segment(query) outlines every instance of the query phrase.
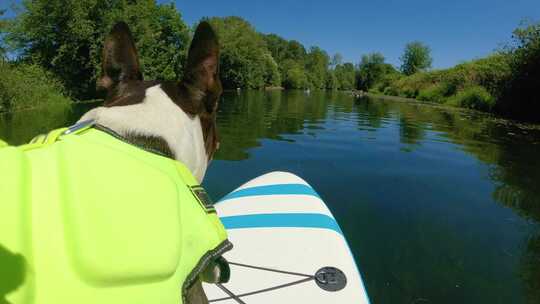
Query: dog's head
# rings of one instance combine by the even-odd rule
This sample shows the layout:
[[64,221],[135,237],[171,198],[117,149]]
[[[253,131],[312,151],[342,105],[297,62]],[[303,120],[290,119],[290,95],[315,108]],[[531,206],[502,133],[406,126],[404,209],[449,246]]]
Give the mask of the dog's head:
[[105,105],[88,113],[81,119],[93,119],[123,136],[135,142],[161,151],[165,151],[173,157],[185,163],[192,171],[197,178],[201,180],[207,165],[218,147],[219,143],[216,125],[216,116],[218,101],[222,92],[222,87],[219,77],[219,44],[216,35],[208,22],[201,22],[194,33],[184,70],[183,78],[176,82],[144,81],[141,70],[135,43],[129,28],[125,23],[119,22],[113,27],[104,44],[102,58],[102,75],[97,81],[97,88],[106,90]]

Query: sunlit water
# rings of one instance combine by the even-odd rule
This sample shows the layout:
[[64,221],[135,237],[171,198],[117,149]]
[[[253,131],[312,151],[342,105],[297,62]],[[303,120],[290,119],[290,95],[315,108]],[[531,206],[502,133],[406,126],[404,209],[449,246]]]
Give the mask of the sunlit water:
[[[207,173],[205,185],[214,198],[218,198],[250,179],[273,170],[291,171],[307,180],[321,195],[337,219],[349,242],[363,276],[372,303],[540,303],[540,137],[540,131],[526,126],[520,126],[480,114],[447,109],[422,104],[368,99],[356,100],[344,93],[262,92],[225,93],[220,105],[218,122],[221,135],[221,147]],[[72,123],[92,105],[86,105],[70,110],[52,108],[0,116],[0,137],[14,144],[25,142],[35,134]]]

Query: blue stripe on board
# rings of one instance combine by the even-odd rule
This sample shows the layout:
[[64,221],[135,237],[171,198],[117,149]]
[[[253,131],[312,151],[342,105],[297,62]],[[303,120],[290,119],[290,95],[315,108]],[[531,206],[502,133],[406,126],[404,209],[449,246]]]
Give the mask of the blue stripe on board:
[[307,185],[303,184],[276,184],[272,185],[268,185],[252,187],[238,190],[228,194],[219,201],[223,201],[236,198],[253,196],[270,195],[308,195],[315,196],[320,198],[313,188]]
[[248,215],[230,216],[220,217],[221,220],[226,229],[257,228],[288,227],[295,228],[316,228],[333,230],[343,235],[341,230],[335,219],[323,214],[313,213],[274,213],[272,214],[258,214]]

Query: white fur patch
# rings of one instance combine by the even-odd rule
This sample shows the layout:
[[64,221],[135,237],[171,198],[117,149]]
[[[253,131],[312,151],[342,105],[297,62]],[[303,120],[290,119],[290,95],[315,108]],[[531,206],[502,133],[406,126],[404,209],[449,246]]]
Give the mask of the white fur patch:
[[200,183],[204,177],[208,164],[201,124],[199,117],[186,114],[180,107],[175,104],[161,88],[159,84],[147,89],[145,98],[142,103],[127,106],[111,107],[98,107],[86,113],[79,121],[93,119],[97,123],[110,129],[123,136],[130,134],[136,134],[150,136],[159,136],[166,141],[177,159],[186,165]]

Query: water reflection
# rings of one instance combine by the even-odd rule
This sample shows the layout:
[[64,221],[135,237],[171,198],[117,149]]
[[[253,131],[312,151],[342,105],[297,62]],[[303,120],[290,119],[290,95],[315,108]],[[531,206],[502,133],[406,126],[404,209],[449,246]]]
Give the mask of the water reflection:
[[[365,237],[361,242],[349,236],[357,250],[366,252],[365,244],[377,244],[371,254],[386,257],[375,267],[365,260],[378,260],[365,253],[359,254],[359,263],[364,266],[368,288],[374,302],[409,303],[423,299],[430,302],[449,303],[457,301],[495,303],[509,301],[513,303],[540,301],[540,236],[537,223],[540,219],[540,164],[538,158],[540,133],[537,129],[526,128],[477,113],[443,108],[435,106],[367,99],[354,100],[343,94],[314,92],[308,97],[300,93],[254,92],[238,98],[225,97],[221,107],[220,125],[223,133],[223,147],[216,157],[221,160],[258,159],[257,153],[270,148],[270,144],[263,146],[266,139],[297,141],[305,141],[304,136],[318,137],[320,145],[327,145],[327,158],[336,158],[329,147],[328,131],[359,149],[355,157],[362,159],[360,149],[379,150],[371,159],[382,157],[382,162],[398,157],[401,152],[417,152],[409,157],[401,157],[399,164],[410,163],[405,173],[393,168],[383,168],[391,172],[381,181],[389,186],[388,192],[411,192],[418,183],[428,182],[418,195],[409,195],[417,201],[401,201],[420,210],[402,211],[407,216],[413,216],[412,220],[402,219],[404,223],[387,223],[391,228],[410,230],[409,235],[383,238]],[[432,204],[445,202],[442,196],[449,196],[446,209],[442,214],[419,216],[426,207],[421,202],[420,195]],[[349,231],[357,231],[360,226],[348,224],[359,220],[343,214],[334,206],[333,211],[338,213],[342,226],[352,226]],[[352,166],[358,170],[354,176],[369,175],[369,164],[350,164],[345,157],[343,166]],[[358,131],[354,139],[346,137],[346,130],[339,127],[348,121],[356,123]],[[492,200],[501,206],[510,207],[519,218],[511,218],[504,210],[493,206]],[[410,186],[397,185],[390,187],[400,174],[409,174],[399,181]],[[455,164],[464,167],[445,171],[439,168]],[[320,163],[317,174],[324,174],[327,163]],[[425,181],[421,175],[423,171],[434,177]],[[336,188],[336,182],[351,183],[346,177],[331,184]],[[336,200],[337,194],[329,193],[325,196]],[[290,167],[301,159],[288,160]],[[345,190],[351,195],[359,195],[358,191]],[[424,160],[434,158],[433,162],[418,161],[419,156]],[[295,168],[305,176],[307,169]],[[455,174],[448,179],[440,178],[446,174]],[[383,154],[393,147],[399,147],[391,153]],[[458,179],[471,179],[459,185]],[[387,233],[390,228],[385,227],[378,230]],[[378,194],[398,199],[396,195]],[[378,216],[377,221],[385,223],[385,219]],[[303,157],[311,157],[312,153],[306,152]],[[379,223],[368,228],[383,226]],[[506,296],[497,295],[502,290]],[[338,170],[347,171],[338,165]],[[367,178],[374,178],[375,172]],[[386,200],[380,197],[373,200]],[[384,213],[388,218],[388,209]]]
[[[225,94],[220,104],[218,121],[222,143],[204,183],[214,197],[220,197],[248,179],[271,170],[287,170],[299,174],[313,184],[325,199],[340,223],[361,268],[373,303],[540,303],[540,153],[540,130],[531,127],[517,125],[481,114],[429,105],[364,98],[356,100],[344,93],[312,91],[308,96],[302,92],[278,92],[243,91]],[[16,144],[29,140],[33,135],[73,122],[92,105],[65,109],[48,109],[36,112],[22,112],[0,117],[0,137]]]
[[80,104],[72,107],[56,106],[57,105],[42,108],[38,110],[22,111],[11,113],[0,114],[0,138],[13,145],[19,145],[27,142],[37,135],[45,133],[53,129],[68,126],[75,123],[84,113],[98,104]]

